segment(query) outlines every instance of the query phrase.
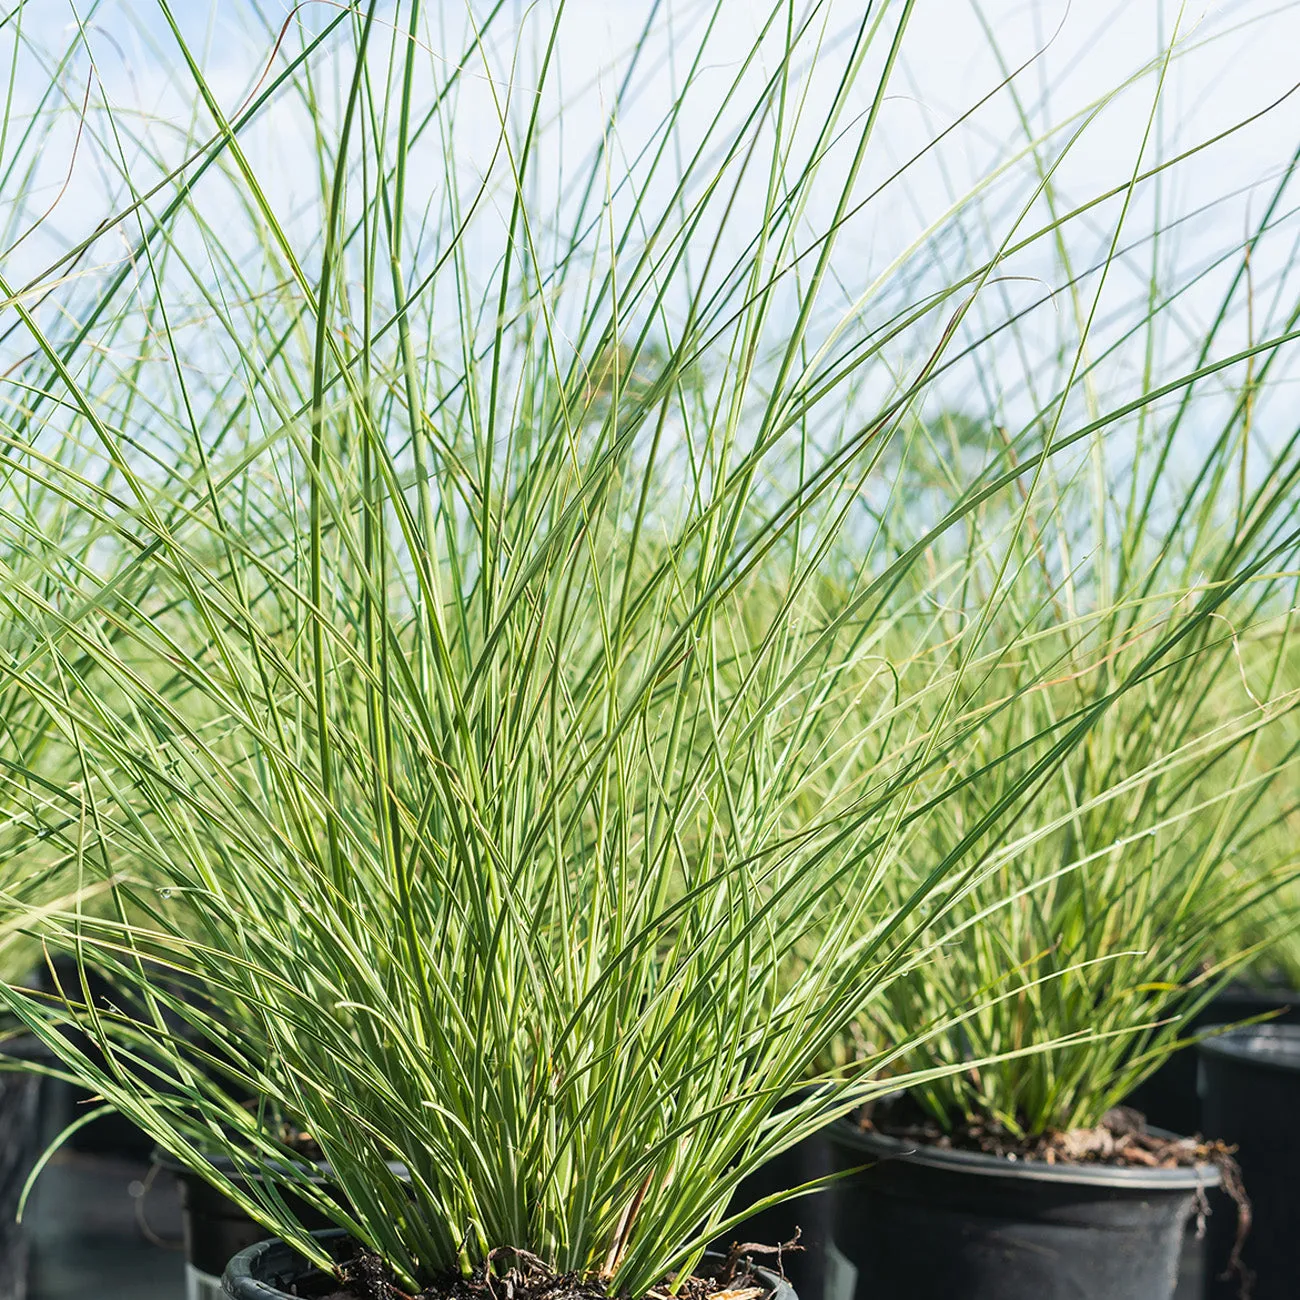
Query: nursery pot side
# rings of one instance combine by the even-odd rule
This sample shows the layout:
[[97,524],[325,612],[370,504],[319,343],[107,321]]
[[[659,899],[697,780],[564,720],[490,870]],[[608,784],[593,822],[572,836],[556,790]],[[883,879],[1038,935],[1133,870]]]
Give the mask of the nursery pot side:
[[[1194,1044],[1174,1052],[1124,1100],[1124,1104],[1141,1112],[1149,1124],[1175,1132],[1188,1134],[1203,1131],[1202,1102],[1198,1080],[1198,1057]],[[1272,1024],[1300,1024],[1300,992],[1287,989],[1260,989],[1234,985],[1224,990],[1187,1022],[1180,1032],[1190,1034],[1271,1013],[1277,1015]]]
[[1185,1225],[1205,1189],[1219,1183],[1219,1170],[1211,1165],[1170,1169],[1119,1167],[1096,1164],[1054,1164],[918,1145],[865,1130],[845,1119],[833,1127],[839,1169],[867,1168],[835,1185],[826,1300],[870,1300],[897,1296],[920,1300],[1171,1300],[1176,1286]]
[[[248,1216],[246,1212],[217,1187],[158,1147],[152,1157],[155,1164],[173,1174],[179,1187],[186,1266],[186,1300],[224,1300],[221,1278],[228,1263],[238,1253],[267,1238],[267,1230]],[[287,1205],[304,1227],[313,1232],[333,1227],[322,1212],[287,1189],[281,1191]],[[249,1179],[228,1155],[210,1154],[207,1158],[212,1167],[236,1183],[246,1185]],[[309,1180],[318,1187],[330,1186],[329,1165],[320,1165]],[[390,1161],[389,1169],[400,1177],[406,1177],[406,1166]]]
[[[782,1202],[747,1217],[712,1242],[712,1249],[725,1254],[736,1243],[756,1243],[776,1248],[797,1238],[798,1249],[782,1254],[779,1269],[802,1300],[824,1300],[826,1248],[830,1232],[830,1191],[829,1187]],[[826,1124],[762,1164],[740,1183],[726,1211],[729,1217],[774,1194],[829,1177],[834,1168],[834,1157],[827,1135]],[[805,1091],[776,1107],[779,1112],[809,1094]]]
[[[153,1162],[174,1175],[179,1189],[186,1263],[186,1300],[225,1300],[221,1279],[227,1265],[234,1256],[267,1237],[267,1231],[216,1186],[160,1149],[154,1149]],[[286,1190],[285,1202],[308,1229],[326,1229],[330,1224],[318,1210]],[[213,1155],[208,1158],[213,1167],[238,1184],[246,1185],[247,1181],[229,1156]]]
[[[799,1249],[783,1254],[780,1267],[801,1300],[824,1300],[826,1248],[830,1236],[831,1194],[829,1187],[794,1199],[785,1201],[746,1218],[713,1243],[719,1251],[729,1250],[733,1243],[756,1243],[775,1248],[796,1239]],[[833,1167],[833,1154],[824,1131],[816,1132],[764,1164],[741,1183],[727,1211],[733,1214],[765,1197],[830,1175]]]
[[[36,1073],[7,1069],[0,1072],[0,1300],[23,1300],[27,1292],[28,1243],[22,1225],[16,1221],[21,1190],[39,1155],[39,1112],[42,1078]],[[6,1055],[17,1059],[40,1054],[36,1040],[23,1039],[5,1044]]]
[[[1206,1134],[1235,1146],[1244,1190],[1251,1203],[1251,1226],[1242,1249],[1242,1264],[1255,1274],[1252,1300],[1294,1300],[1300,1276],[1300,1202],[1296,1194],[1296,1172],[1300,1157],[1300,1026],[1268,1024],[1236,1030],[1197,1045],[1204,1079],[1204,1125]],[[1234,1233],[1219,1215],[1211,1219],[1207,1253],[1209,1295],[1234,1300],[1240,1287],[1236,1279],[1221,1276],[1231,1255]]]

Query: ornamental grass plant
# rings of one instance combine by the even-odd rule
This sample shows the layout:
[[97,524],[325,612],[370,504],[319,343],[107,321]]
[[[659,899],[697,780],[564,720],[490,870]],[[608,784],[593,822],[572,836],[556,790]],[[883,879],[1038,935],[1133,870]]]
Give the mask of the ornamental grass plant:
[[[1189,432],[1198,407],[1195,383],[1159,416],[1146,415],[1121,459],[1101,446],[1089,471],[1055,487],[1055,528],[1049,541],[1033,527],[1017,535],[1022,578],[1001,608],[1024,655],[982,681],[966,707],[990,709],[973,736],[967,763],[977,768],[1000,755],[1013,771],[1033,760],[1034,741],[1125,681],[1129,692],[1043,780],[1025,814],[987,837],[977,855],[986,873],[932,931],[939,953],[889,986],[855,1033],[865,1047],[924,1025],[942,1026],[905,1057],[910,1069],[965,1066],[910,1091],[940,1129],[991,1129],[1016,1140],[1095,1127],[1172,1053],[1191,1042],[1190,1020],[1232,979],[1280,960],[1300,866],[1293,835],[1300,760],[1296,633],[1300,436],[1284,414],[1266,431],[1254,424],[1259,394],[1288,363],[1281,350],[1268,352],[1228,393],[1219,427]],[[1214,319],[1221,329],[1250,294],[1249,260],[1294,188],[1293,166],[1274,182],[1263,220],[1248,232]],[[925,831],[941,844],[962,833],[983,813],[988,790],[973,782],[934,810]],[[1271,310],[1286,331],[1300,316],[1300,302],[1284,283],[1272,286]],[[1002,433],[991,427],[965,435],[995,465]],[[1147,649],[1181,629],[1179,651],[1154,665]],[[906,897],[916,875],[904,869],[889,878],[895,898]],[[1187,618],[1211,593],[1214,608],[1207,619]],[[1202,358],[1215,348],[1214,331],[1196,343]],[[1160,327],[1154,314],[1127,346]],[[997,706],[1032,681],[1012,710]],[[1050,1050],[1024,1055],[1019,1047],[1050,1042]],[[983,1004],[958,1018],[978,992]],[[977,583],[976,605],[991,598]]]
[[[1286,868],[1296,862],[1300,806],[1296,781],[1279,783],[1271,793],[1272,814],[1242,846],[1239,871],[1266,874],[1284,873],[1285,881],[1278,889],[1266,891],[1258,907],[1236,916],[1232,924],[1215,933],[1213,952],[1249,952],[1250,960],[1239,970],[1238,983],[1255,990],[1282,993],[1300,987],[1300,943],[1297,939],[1297,920],[1300,916],[1300,884]],[[1240,644],[1244,671],[1253,680],[1259,675],[1258,665],[1276,657],[1275,691],[1293,698],[1300,689],[1300,651],[1292,636],[1289,646],[1278,655],[1277,642],[1283,627],[1265,629],[1267,634]],[[1252,761],[1256,772],[1284,760],[1300,744],[1300,715],[1293,711],[1282,716],[1262,734]]]
[[[78,211],[38,204],[21,278],[7,259],[0,282],[9,321],[1,494],[48,491],[96,541],[75,560],[41,515],[0,535],[39,540],[40,581],[5,562],[0,613],[14,633],[3,677],[73,762],[71,781],[49,780],[39,753],[5,755],[30,798],[10,861],[63,873],[104,900],[10,919],[84,972],[44,999],[10,987],[6,1002],[85,1084],[312,1260],[331,1263],[284,1201],[292,1190],[378,1254],[405,1288],[523,1251],[633,1297],[692,1268],[721,1231],[732,1190],[763,1161],[888,1086],[925,1084],[969,1062],[908,1063],[970,1006],[900,1026],[849,1074],[817,1068],[845,1024],[936,963],[1004,863],[990,857],[1129,691],[1154,691],[1281,559],[1286,539],[1261,532],[1210,576],[1155,573],[1142,599],[1048,618],[1035,554],[1074,525],[1053,484],[1074,479],[1100,439],[1214,375],[1275,354],[1294,325],[1096,391],[1086,350],[1133,202],[1154,174],[1141,147],[1119,181],[1066,211],[1054,202],[1049,178],[1110,97],[1026,136],[1002,162],[882,261],[860,257],[868,228],[980,101],[901,169],[877,161],[881,119],[918,6],[654,5],[598,88],[569,86],[559,72],[576,21],[563,6],[470,8],[464,29],[414,3],[335,9],[260,30],[256,71],[234,91],[211,72],[179,9],[161,0],[132,38],[159,51],[185,113],[125,111],[105,80],[93,3],[64,50],[40,44],[29,4],[10,16],[12,83],[41,72],[51,92],[26,118],[10,103],[0,154],[34,178],[51,150],[19,127],[63,116],[68,147],[100,168],[99,202]],[[1105,218],[1108,252],[1074,282],[1082,296],[1029,418],[959,491],[900,504],[949,382],[987,367],[1004,329],[1060,320],[1050,288],[1008,303],[1008,280],[1083,223]],[[1151,118],[1174,48],[1122,86]],[[1090,690],[1063,701],[1054,681],[1074,654],[1101,666]],[[331,1170],[331,1191],[312,1183],[283,1124],[307,1134]],[[122,990],[114,1002],[87,998],[87,963]],[[234,1183],[208,1162],[215,1153],[260,1179]]]
[[[1234,633],[1225,631],[1190,646],[1176,666],[1144,677],[1138,707],[1099,727],[1044,785],[1034,805],[1008,836],[987,844],[983,861],[993,869],[939,926],[950,929],[934,960],[889,986],[862,1032],[889,1040],[898,1026],[943,1025],[906,1057],[910,1069],[969,1062],[967,1067],[911,1091],[940,1127],[993,1127],[1019,1139],[1096,1126],[1168,1057],[1191,1040],[1188,1022],[1230,981],[1257,960],[1300,866],[1295,852],[1260,858],[1259,847],[1289,812],[1300,750],[1290,747],[1266,765],[1252,763],[1261,737],[1278,713],[1296,709],[1300,696],[1241,681],[1237,713],[1225,716],[1199,706],[1234,671]],[[1040,720],[1074,710],[1121,659],[1113,659],[1042,695]],[[1022,715],[976,742],[997,752],[1016,749],[1028,719]],[[955,813],[952,829],[967,823],[953,801],[937,814],[931,833]],[[1011,1056],[1021,1044],[1055,1042],[1057,1046],[1032,1056]],[[955,1021],[954,1013],[970,1005],[973,989],[985,993],[984,1005]],[[1142,638],[1163,633],[1164,621],[1134,629]]]

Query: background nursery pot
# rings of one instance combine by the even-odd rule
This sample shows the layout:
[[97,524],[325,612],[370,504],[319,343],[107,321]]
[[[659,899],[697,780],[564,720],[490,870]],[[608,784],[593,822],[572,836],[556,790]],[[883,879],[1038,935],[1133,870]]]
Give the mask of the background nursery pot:
[[[23,1300],[27,1290],[27,1243],[25,1234],[16,1217],[22,1187],[39,1154],[39,1114],[41,1079],[39,1075],[19,1070],[0,1070],[0,1300]],[[39,1053],[39,1045],[33,1040],[23,1039],[5,1046],[8,1057],[20,1059]]]
[[[299,1283],[313,1268],[291,1247],[281,1240],[270,1240],[255,1244],[242,1251],[229,1262],[222,1280],[225,1294],[235,1300],[269,1300],[296,1295]],[[771,1288],[765,1300],[800,1300],[788,1281],[767,1269],[755,1267],[753,1273]],[[331,1249],[346,1245],[349,1235],[341,1229],[327,1229],[313,1234],[318,1240],[329,1244]],[[705,1259],[720,1259],[710,1251]]]
[[[1174,1053],[1127,1097],[1124,1104],[1141,1112],[1150,1124],[1177,1133],[1203,1132],[1202,1102],[1198,1086],[1198,1058],[1193,1046]],[[1271,1024],[1300,1024],[1300,990],[1231,986],[1219,994],[1195,1016],[1188,1020],[1180,1035],[1195,1033],[1215,1025],[1231,1024],[1267,1013],[1277,1013]]]
[[[139,1161],[148,1158],[154,1146],[153,1140],[132,1120],[112,1109],[77,1127],[67,1138],[67,1146],[73,1151]],[[81,971],[73,957],[64,955],[53,958],[54,980],[43,970],[36,985],[47,993],[68,989],[81,996],[83,977],[85,983],[84,994],[100,1008],[130,1004],[134,1015],[140,1013],[140,1006],[92,967]],[[42,1090],[43,1132],[53,1134],[102,1105],[95,1090],[60,1079],[50,1079]],[[67,1026],[63,1032],[99,1068],[106,1068],[104,1052],[81,1031]],[[170,995],[181,997],[197,1008],[211,1010],[206,998],[165,978],[160,981]],[[164,1020],[170,1031],[196,1038],[196,1032],[170,1010],[163,1010]]]
[[[1296,1195],[1296,1171],[1300,1148],[1300,1026],[1268,1024],[1243,1028],[1197,1045],[1204,1074],[1203,1115],[1205,1132],[1236,1147],[1242,1182],[1252,1210],[1251,1225],[1242,1250],[1242,1264],[1255,1274],[1252,1300],[1289,1300],[1297,1294],[1297,1279],[1300,1275],[1300,1203]],[[1225,1300],[1238,1294],[1237,1281],[1220,1276],[1231,1254],[1233,1235],[1223,1216],[1212,1216],[1208,1244],[1210,1294]]]
[[[153,1142],[136,1124],[114,1111],[107,1111],[87,1123],[83,1123],[68,1136],[67,1145],[74,1151],[132,1159],[147,1157]],[[98,1105],[96,1095],[90,1088],[53,1078],[43,1092],[42,1103],[45,1113],[42,1128],[51,1133],[60,1131]],[[80,990],[82,977],[75,960],[66,954],[52,959],[57,983],[46,970],[41,972],[39,985],[46,993],[54,993],[56,989]],[[120,997],[98,971],[87,969],[84,973],[87,995],[98,1005],[108,1005]],[[64,1032],[102,1068],[106,1059],[82,1033],[69,1029]]]
[[[223,1295],[221,1277],[232,1258],[249,1247],[266,1240],[268,1231],[208,1180],[157,1147],[152,1156],[155,1163],[175,1176],[180,1193],[186,1262],[186,1300],[219,1300]],[[324,1230],[330,1226],[326,1216],[284,1187],[280,1190],[291,1213],[311,1231]],[[213,1154],[207,1158],[215,1170],[236,1182],[247,1183],[229,1156]],[[311,1176],[312,1184],[323,1187],[330,1184],[327,1173]],[[405,1166],[390,1164],[391,1170],[405,1177]]]
[[[782,1254],[779,1270],[802,1300],[824,1300],[826,1282],[827,1246],[830,1239],[831,1215],[830,1188],[785,1201],[750,1216],[713,1242],[713,1249],[725,1253],[736,1243],[757,1243],[775,1247],[796,1239],[800,1249]],[[829,1177],[835,1169],[835,1158],[827,1133],[827,1125],[823,1126],[766,1162],[740,1184],[728,1208],[728,1217],[767,1197]],[[777,1109],[786,1110],[788,1102]]]
[[1169,1300],[1174,1293],[1185,1224],[1201,1191],[1220,1182],[1218,1168],[1143,1169],[1017,1161],[980,1153],[929,1148],[863,1130],[847,1119],[832,1126],[839,1168],[870,1167],[835,1185],[827,1300],[869,1300],[873,1297],[907,1296],[911,1300]]
[[[267,1237],[267,1231],[213,1184],[159,1149],[154,1149],[153,1159],[156,1164],[174,1175],[178,1184],[181,1204],[186,1262],[186,1300],[218,1300],[223,1295],[221,1280],[224,1270],[233,1257]],[[327,1220],[315,1209],[286,1191],[286,1203],[308,1228],[318,1229],[327,1227]],[[209,1157],[214,1169],[235,1180],[237,1171],[233,1160],[226,1156],[214,1155]]]
[[[733,1243],[754,1243],[775,1246],[797,1239],[800,1249],[783,1255],[780,1268],[800,1300],[822,1300],[826,1293],[827,1248],[831,1226],[831,1190],[825,1189],[779,1204],[747,1218],[714,1243],[718,1250],[728,1250]],[[834,1155],[824,1131],[819,1131],[777,1156],[741,1183],[728,1212],[736,1212],[764,1197],[828,1176],[834,1168]]]

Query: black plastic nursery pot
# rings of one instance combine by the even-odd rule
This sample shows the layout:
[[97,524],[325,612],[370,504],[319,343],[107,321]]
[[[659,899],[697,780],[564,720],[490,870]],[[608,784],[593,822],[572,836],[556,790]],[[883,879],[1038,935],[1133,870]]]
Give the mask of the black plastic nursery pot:
[[[0,1300],[23,1300],[27,1290],[27,1243],[25,1233],[16,1218],[22,1188],[40,1153],[39,1110],[42,1079],[39,1075],[18,1070],[0,1070]],[[5,1044],[5,1055],[18,1058],[39,1055],[39,1045],[33,1040],[22,1039]]]
[[[1150,1124],[1177,1133],[1203,1132],[1202,1103],[1198,1088],[1198,1056],[1192,1047],[1174,1053],[1124,1100],[1126,1104],[1141,1112]],[[1277,1013],[1271,1024],[1300,1024],[1300,991],[1281,988],[1258,988],[1234,985],[1224,990],[1189,1021],[1183,1032],[1187,1034],[1199,1032],[1211,1026],[1230,1024],[1254,1018],[1266,1013]]]
[[[108,1111],[81,1125],[67,1138],[69,1149],[88,1154],[115,1156],[135,1160],[145,1159],[154,1144],[137,1125],[115,1111]],[[63,1080],[51,1080],[43,1098],[45,1113],[42,1126],[46,1132],[56,1133],[100,1106],[99,1100],[88,1088]],[[57,984],[46,971],[41,972],[39,986],[49,993],[60,987],[76,997],[81,993],[80,977],[75,960],[67,956],[57,956],[53,960]],[[113,990],[95,970],[86,970],[87,986],[91,999],[102,1005],[112,1000]],[[66,1035],[99,1066],[104,1058],[82,1033],[67,1028]]]
[[[802,1300],[824,1300],[825,1290],[826,1248],[830,1237],[831,1207],[829,1187],[777,1205],[746,1218],[713,1243],[715,1249],[724,1253],[735,1243],[752,1243],[776,1248],[797,1238],[800,1249],[780,1255],[780,1270]],[[729,1216],[767,1197],[829,1176],[835,1168],[834,1156],[825,1127],[765,1163],[740,1184],[728,1208]]]
[[[220,1300],[223,1296],[221,1277],[232,1258],[266,1238],[266,1230],[220,1190],[161,1150],[154,1149],[153,1162],[175,1176],[179,1188],[186,1260],[186,1300]],[[289,1193],[285,1193],[285,1201],[308,1229],[326,1229],[329,1223],[319,1211]],[[232,1180],[243,1183],[232,1160],[228,1156],[216,1155],[209,1158],[213,1166]]]
[[[314,1269],[293,1247],[274,1239],[256,1244],[242,1251],[231,1260],[222,1279],[225,1295],[237,1300],[293,1300],[301,1289],[301,1284]],[[787,1280],[761,1266],[753,1271],[771,1289],[765,1300],[799,1300],[796,1292]],[[338,1229],[327,1229],[312,1234],[336,1255],[348,1245],[348,1233]],[[710,1254],[705,1259],[722,1257]]]
[[[824,1189],[761,1211],[747,1218],[714,1243],[719,1249],[728,1249],[734,1243],[751,1243],[776,1248],[797,1238],[800,1249],[781,1254],[779,1267],[801,1300],[825,1300],[827,1249],[830,1237],[831,1215],[831,1189]],[[730,1208],[733,1213],[765,1197],[828,1176],[833,1168],[833,1153],[824,1131],[813,1135],[772,1159],[741,1183]]]
[[[153,1140],[131,1120],[116,1111],[108,1110],[76,1129],[67,1139],[67,1146],[76,1152],[139,1161],[147,1159],[154,1146]],[[101,1100],[87,1088],[62,1080],[51,1080],[42,1098],[45,1110],[44,1131],[55,1134],[77,1119],[103,1106]],[[118,990],[92,967],[86,970],[86,993],[97,1006],[126,1005],[136,1012],[143,1010],[130,996]],[[60,987],[76,998],[82,995],[81,976],[74,960],[67,955],[56,957],[53,962],[57,983],[44,971],[38,984],[49,993]],[[81,1030],[65,1027],[65,1035],[100,1068],[105,1066],[105,1057]],[[164,1020],[175,1034],[192,1033],[184,1021],[170,1012],[164,1012]],[[185,992],[173,984],[169,986],[172,993],[198,1004],[202,1001],[193,991]]]
[[[1242,1264],[1255,1275],[1251,1300],[1293,1300],[1300,1292],[1300,1192],[1297,1188],[1297,1170],[1300,1166],[1300,1024],[1266,1024],[1236,1030],[1197,1045],[1204,1075],[1203,1113],[1205,1133],[1235,1146],[1244,1190],[1251,1203],[1251,1225],[1242,1250]],[[1210,1222],[1208,1295],[1225,1299],[1239,1295],[1238,1280],[1221,1276],[1235,1240],[1228,1224],[1215,1221],[1228,1216],[1213,1216]]]
[[958,1300],[1170,1300],[1176,1290],[1185,1226],[1206,1189],[1219,1184],[1219,1170],[1211,1165],[1174,1169],[1052,1164],[916,1145],[862,1129],[850,1121],[840,1121],[831,1130],[839,1169],[869,1166],[835,1185],[825,1300]]

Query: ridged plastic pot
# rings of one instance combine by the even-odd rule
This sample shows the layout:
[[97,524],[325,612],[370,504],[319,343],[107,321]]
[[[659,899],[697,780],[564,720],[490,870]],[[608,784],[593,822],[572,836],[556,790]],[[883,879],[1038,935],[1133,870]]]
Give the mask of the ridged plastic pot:
[[[1243,1185],[1252,1207],[1252,1223],[1242,1251],[1242,1261],[1255,1275],[1252,1300],[1291,1300],[1300,1295],[1300,1189],[1296,1188],[1300,1159],[1300,1026],[1268,1024],[1237,1030],[1198,1045],[1203,1072],[1203,1115],[1206,1134],[1236,1146]],[[1208,1247],[1210,1262],[1209,1295],[1226,1299],[1239,1293],[1238,1281],[1220,1277],[1233,1245],[1232,1225],[1211,1219]]]
[[[294,1300],[299,1284],[313,1268],[291,1246],[274,1239],[256,1244],[242,1251],[231,1260],[222,1279],[225,1295],[235,1300]],[[766,1300],[798,1300],[795,1290],[786,1280],[765,1269],[757,1268],[754,1274],[772,1289]],[[315,1237],[333,1251],[346,1247],[349,1235],[338,1228],[314,1232]]]
[[835,1185],[826,1300],[1165,1300],[1174,1296],[1185,1226],[1202,1190],[1219,1183],[1219,1170],[1209,1165],[1170,1170],[1018,1161],[978,1153],[919,1146],[862,1130],[846,1120],[831,1129],[839,1169],[870,1166]]
[[[20,1071],[0,1070],[0,1300],[23,1300],[27,1293],[28,1253],[26,1235],[16,1219],[21,1190],[39,1154],[39,1101],[42,1081],[39,1075]],[[22,1057],[38,1050],[34,1041],[20,1040],[5,1045],[5,1053],[11,1057]]]

